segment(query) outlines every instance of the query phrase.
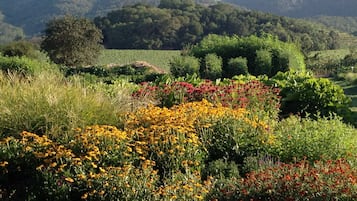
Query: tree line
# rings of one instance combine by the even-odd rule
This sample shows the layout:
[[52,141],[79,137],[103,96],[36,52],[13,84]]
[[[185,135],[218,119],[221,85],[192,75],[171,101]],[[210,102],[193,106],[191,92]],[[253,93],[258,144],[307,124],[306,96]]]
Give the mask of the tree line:
[[306,52],[314,50],[333,49],[339,47],[339,34],[336,32],[310,22],[253,11],[248,11],[228,4],[220,3],[208,6],[197,4],[193,1],[189,0],[167,1],[163,0],[157,7],[141,4],[126,6],[119,10],[113,11],[102,17],[96,17],[94,20],[95,24],[102,30],[104,37],[104,44],[106,48],[121,49],[181,49],[188,44],[195,44],[208,34],[231,35],[247,36],[252,35],[260,35],[264,33],[268,33],[276,36],[281,40],[287,42],[293,42],[300,45],[302,49]]

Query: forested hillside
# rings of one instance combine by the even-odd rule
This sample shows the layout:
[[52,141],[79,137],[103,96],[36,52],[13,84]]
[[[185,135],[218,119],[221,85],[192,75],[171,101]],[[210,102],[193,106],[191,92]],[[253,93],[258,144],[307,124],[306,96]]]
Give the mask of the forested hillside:
[[232,3],[244,6],[248,8],[253,9],[264,11],[286,16],[297,17],[309,17],[318,15],[341,16],[357,16],[357,14],[355,11],[357,7],[357,1],[355,0],[300,0],[225,0],[224,2]]
[[352,33],[353,35],[357,35],[357,16],[346,17],[340,16],[314,16],[316,17],[306,18],[314,22],[320,23],[323,24],[328,27],[334,28],[347,33]]
[[[113,10],[118,9],[126,5],[131,5],[141,3],[152,5],[158,5],[161,0],[53,0],[49,1],[27,0],[19,0],[15,1],[11,0],[0,0],[0,10],[5,16],[6,22],[23,28],[27,35],[39,34],[44,28],[46,22],[56,16],[68,14],[79,16],[84,16],[92,18],[99,15],[103,15]],[[197,0],[196,2],[204,4],[210,4],[216,2],[216,0]]]
[[270,14],[260,12],[243,10],[238,7],[234,7],[228,4],[220,4],[212,5],[208,7],[197,4],[187,4],[183,5],[173,4],[167,5],[162,3],[157,7],[142,5],[129,6],[109,13],[105,16],[95,18],[95,24],[104,31],[104,43],[107,48],[133,49],[180,49],[187,44],[195,44],[205,36],[212,33],[217,34],[221,34],[247,36],[254,34],[259,35],[263,33],[269,33],[276,36],[283,41],[292,41],[299,44],[306,51],[338,48],[339,44],[339,33],[306,21],[277,16]]
[[5,16],[6,22],[10,23],[16,26],[23,27],[23,28],[27,35],[37,34],[43,30],[46,22],[56,16],[67,14],[72,14],[72,15],[93,17],[100,14],[106,13],[111,10],[120,8],[125,5],[138,3],[143,2],[151,4],[157,4],[160,0],[69,0],[71,1],[65,0],[44,1],[32,0],[20,0],[16,1],[10,0],[0,0],[0,11],[2,11]]
[[[246,36],[253,34],[259,35],[264,32],[276,35],[283,41],[292,41],[300,44],[305,51],[338,48],[341,44],[339,34],[335,31],[327,29],[323,26],[301,20],[296,20],[255,11],[250,11],[237,6],[227,5],[222,2],[238,3],[247,7],[260,9],[261,7],[270,12],[270,8],[276,9],[283,8],[291,14],[295,12],[303,13],[313,9],[318,0],[310,0],[308,4],[303,0],[274,0],[270,1],[254,0],[247,1],[243,0],[228,1],[210,0],[94,0],[57,0],[51,1],[21,0],[17,1],[3,0],[0,3],[0,10],[4,15],[0,19],[0,27],[2,31],[0,38],[0,43],[4,43],[24,36],[22,30],[15,27],[21,27],[27,36],[39,35],[44,29],[47,22],[55,17],[67,14],[92,18],[103,31],[105,36],[105,46],[109,48],[139,48],[162,49],[179,49],[188,44],[194,44],[204,36],[210,33]],[[329,8],[335,4],[331,0],[327,0],[319,6]],[[354,27],[348,29],[345,25],[343,31],[354,32]],[[334,22],[318,20],[329,26]],[[350,6],[349,1],[345,0],[341,4]],[[302,11],[298,10],[305,8],[307,4],[311,6]],[[199,3],[195,6],[194,2]]]

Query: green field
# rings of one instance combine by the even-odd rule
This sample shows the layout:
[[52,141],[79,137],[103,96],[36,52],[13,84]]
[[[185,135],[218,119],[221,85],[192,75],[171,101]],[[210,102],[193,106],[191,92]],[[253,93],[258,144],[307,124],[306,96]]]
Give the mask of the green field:
[[98,60],[97,65],[107,65],[114,64],[123,65],[132,63],[136,61],[145,61],[151,64],[163,69],[165,71],[169,71],[169,62],[172,57],[178,56],[180,55],[180,51],[176,50],[111,50],[105,49],[107,50],[103,50]]

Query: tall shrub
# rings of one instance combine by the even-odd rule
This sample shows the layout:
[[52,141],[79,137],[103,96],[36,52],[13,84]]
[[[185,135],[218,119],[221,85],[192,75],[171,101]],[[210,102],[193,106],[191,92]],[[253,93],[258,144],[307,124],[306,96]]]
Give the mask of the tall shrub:
[[277,38],[270,35],[265,35],[261,37],[253,36],[245,37],[231,36],[233,37],[213,35],[210,35],[206,37],[199,43],[192,48],[190,53],[196,57],[203,58],[208,54],[215,54],[223,59],[223,70],[226,71],[226,67],[230,58],[243,57],[247,58],[248,68],[249,73],[259,75],[261,74],[255,73],[255,67],[261,65],[257,62],[263,61],[262,65],[265,65],[269,63],[268,59],[262,59],[270,56],[266,52],[264,58],[262,53],[258,53],[260,58],[256,59],[258,51],[266,50],[272,53],[272,65],[271,76],[275,75],[277,72],[282,71],[284,72],[290,69],[293,69],[297,71],[305,71],[305,66],[304,57],[300,49],[295,45],[291,43],[286,43],[278,40]]
[[255,65],[253,74],[256,75],[263,75],[265,74],[269,76],[272,76],[272,67],[273,69],[272,62],[272,55],[270,51],[266,50],[257,50],[256,52]]
[[204,57],[204,61],[202,65],[200,70],[201,72],[201,77],[208,79],[213,80],[220,78],[222,75],[222,58],[218,56],[215,54],[208,54]]
[[175,77],[179,77],[188,75],[199,74],[200,63],[199,59],[192,56],[178,56],[180,57],[175,57],[171,60],[169,64],[170,66],[170,71]]
[[229,59],[227,66],[226,66],[224,71],[225,77],[227,77],[231,78],[236,75],[246,75],[249,73],[248,70],[247,59],[242,57],[235,57],[237,58],[233,58]]
[[23,76],[31,76],[36,74],[40,74],[41,71],[46,70],[54,69],[54,67],[50,64],[46,62],[28,58],[26,57],[16,57],[18,56],[13,57],[1,56],[0,54],[0,71],[1,71],[6,74],[7,73],[19,74]]

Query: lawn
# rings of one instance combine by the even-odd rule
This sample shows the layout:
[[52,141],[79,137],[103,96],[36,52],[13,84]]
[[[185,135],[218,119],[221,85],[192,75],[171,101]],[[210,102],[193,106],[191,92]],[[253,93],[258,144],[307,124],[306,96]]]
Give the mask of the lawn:
[[98,60],[97,65],[102,65],[117,64],[122,65],[132,63],[136,61],[145,61],[162,69],[165,71],[169,71],[169,62],[172,57],[179,56],[181,51],[177,50],[124,50],[104,49]]

